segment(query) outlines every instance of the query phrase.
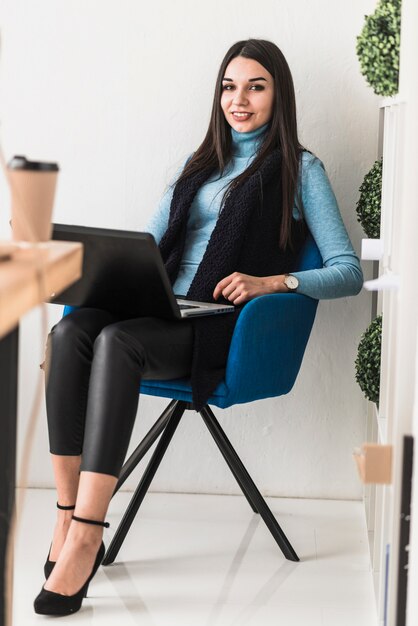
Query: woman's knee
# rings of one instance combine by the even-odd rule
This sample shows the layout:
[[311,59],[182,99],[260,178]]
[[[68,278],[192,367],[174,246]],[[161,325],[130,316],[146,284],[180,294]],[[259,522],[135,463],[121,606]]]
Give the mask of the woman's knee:
[[50,370],[50,366],[52,357],[57,364],[80,355],[84,359],[92,360],[92,351],[95,335],[91,335],[77,317],[71,314],[68,314],[52,327],[47,337],[45,353],[45,362],[41,365],[46,372]]
[[115,323],[107,326],[103,329],[97,337],[94,343],[94,352],[95,358],[98,354],[100,359],[108,359],[117,360],[119,355],[127,355],[143,370],[146,360],[146,352],[144,346],[134,337]]
[[92,346],[94,341],[102,328],[114,320],[113,316],[106,312],[101,310],[89,308],[81,308],[75,310],[61,318],[61,320],[51,328],[50,335],[53,341],[67,342],[75,346],[75,342],[80,339]]
[[80,334],[81,329],[72,316],[70,314],[65,316],[56,324],[51,328],[49,335],[52,341],[64,341],[68,340],[72,341],[74,337]]

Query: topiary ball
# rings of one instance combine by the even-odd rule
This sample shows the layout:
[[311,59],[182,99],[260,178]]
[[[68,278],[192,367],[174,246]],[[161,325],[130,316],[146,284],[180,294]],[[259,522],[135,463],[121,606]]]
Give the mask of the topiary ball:
[[381,159],[375,162],[371,169],[366,175],[359,189],[360,195],[356,208],[357,218],[368,238],[380,238],[381,206],[382,184],[382,169],[383,157]]
[[379,405],[380,379],[381,346],[382,324],[382,315],[378,315],[371,323],[365,332],[361,337],[359,344],[357,357],[355,361],[356,373],[356,379],[365,396],[371,401]]
[[377,95],[388,96],[394,95],[398,92],[399,70],[399,58],[401,15],[401,0],[380,0],[374,14],[365,17],[365,24],[360,34],[356,39],[356,52],[360,61],[361,73],[365,76],[367,81]]

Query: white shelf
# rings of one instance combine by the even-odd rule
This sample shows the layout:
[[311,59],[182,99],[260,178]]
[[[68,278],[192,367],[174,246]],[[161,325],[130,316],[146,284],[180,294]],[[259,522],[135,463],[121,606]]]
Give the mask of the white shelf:
[[379,103],[379,108],[383,108],[401,104],[405,102],[405,98],[404,98],[398,93],[393,96],[382,98]]

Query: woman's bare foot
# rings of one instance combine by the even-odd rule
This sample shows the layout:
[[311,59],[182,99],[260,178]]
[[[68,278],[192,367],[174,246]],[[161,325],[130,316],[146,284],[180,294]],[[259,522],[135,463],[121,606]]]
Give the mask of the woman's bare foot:
[[44,586],[46,590],[64,595],[71,596],[78,592],[85,583],[91,574],[98,551],[102,540],[103,528],[75,522],[73,522],[70,527],[60,553],[55,567]]

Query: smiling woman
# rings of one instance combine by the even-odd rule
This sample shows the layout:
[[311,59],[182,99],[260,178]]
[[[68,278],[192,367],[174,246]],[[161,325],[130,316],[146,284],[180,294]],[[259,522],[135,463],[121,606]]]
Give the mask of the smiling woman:
[[[178,321],[152,317],[131,319],[93,308],[75,309],[54,326],[48,338],[46,403],[50,443],[58,496],[58,520],[45,567],[47,581],[35,601],[35,612],[50,615],[66,615],[79,610],[90,581],[100,565],[104,549],[102,542],[103,521],[127,451],[137,411],[139,383],[158,370],[160,380],[190,376],[194,410],[200,411],[223,378],[232,335],[242,310],[249,300],[267,293],[295,291],[316,298],[358,294],[362,284],[361,269],[343,223],[322,163],[300,144],[297,133],[295,93],[290,69],[282,52],[270,41],[252,39],[235,43],[226,53],[218,72],[209,127],[200,147],[190,156],[172,188],[166,194],[148,229],[155,237],[175,293],[209,303],[221,297],[236,306],[231,313]],[[325,268],[294,272],[309,229],[319,247]]]
[[[273,42],[257,39],[236,42],[227,52],[219,69],[215,87],[210,124],[205,139],[188,161],[176,183],[180,184],[192,175],[207,168],[218,169],[221,176],[225,175],[225,167],[230,165],[234,147],[232,130],[241,134],[255,131],[267,123],[260,141],[251,147],[253,157],[230,181],[222,198],[248,181],[275,150],[280,152],[279,179],[281,186],[279,202],[282,206],[282,217],[278,235],[281,248],[293,247],[291,232],[293,204],[300,191],[297,185],[301,154],[305,149],[298,140],[295,93],[293,81],[289,66],[281,50]],[[278,283],[283,286],[277,290],[287,291],[282,275]],[[245,117],[240,117],[239,113],[246,113]],[[299,207],[302,200],[298,197]]]
[[[246,273],[240,268],[220,279],[209,296],[217,299],[221,294],[228,302],[238,305],[266,293],[293,291],[315,298],[336,298],[358,294],[364,281],[361,266],[344,225],[336,199],[322,161],[299,143],[297,129],[295,93],[291,72],[283,53],[273,42],[252,39],[235,43],[225,55],[218,72],[209,127],[202,143],[180,169],[173,184],[162,198],[159,208],[145,228],[165,247],[163,237],[175,218],[171,213],[175,199],[182,185],[190,185],[194,176],[202,176],[200,185],[195,192],[188,217],[183,252],[173,290],[179,294],[187,294],[194,280],[211,238],[219,228],[218,218],[224,209],[228,195],[245,187],[253,176],[252,184],[257,186],[260,200],[265,191],[260,168],[276,151],[275,210],[280,217],[279,224],[264,236],[264,246],[270,236],[275,238],[277,248],[293,250],[295,231],[306,226],[313,236],[320,250],[324,265],[322,269],[294,272],[290,275],[273,271],[270,275]],[[260,205],[260,209],[267,203],[265,198]]]

